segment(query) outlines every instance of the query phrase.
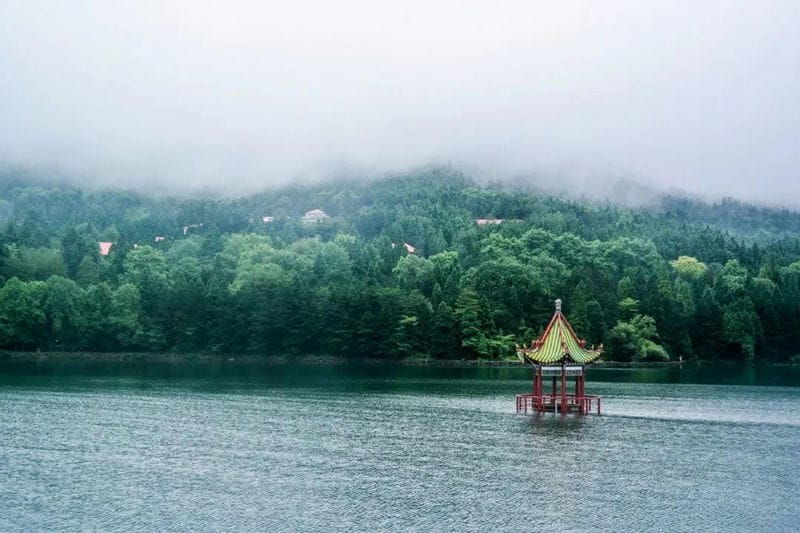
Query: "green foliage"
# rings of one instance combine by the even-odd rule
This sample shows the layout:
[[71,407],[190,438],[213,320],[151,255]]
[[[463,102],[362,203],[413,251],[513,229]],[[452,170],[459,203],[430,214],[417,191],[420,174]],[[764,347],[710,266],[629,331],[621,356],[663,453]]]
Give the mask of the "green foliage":
[[670,265],[678,274],[686,279],[693,281],[698,281],[704,277],[708,270],[707,266],[693,257],[683,255],[676,260],[670,261]]
[[654,319],[646,315],[637,314],[628,322],[620,321],[612,328],[608,335],[608,346],[609,354],[612,359],[624,361],[666,361],[670,359],[666,350],[655,342],[659,337]]
[[621,318],[627,320],[631,319],[638,314],[639,308],[639,301],[634,299],[630,297],[624,297],[618,304],[618,306]]
[[723,308],[723,340],[738,346],[744,359],[752,361],[755,357],[756,342],[761,335],[761,326],[759,318],[755,311],[752,301],[745,297],[732,302]]
[[52,248],[42,247],[34,248],[12,245],[9,250],[4,273],[6,277],[17,277],[22,280],[28,281],[33,280],[44,280],[54,275],[65,276],[66,270],[60,250]]
[[464,348],[469,355],[476,357],[484,355],[486,351],[485,331],[491,326],[486,319],[484,312],[484,308],[480,303],[477,294],[472,290],[465,289],[460,293],[456,302],[455,312],[461,339],[461,347]]
[[[463,175],[446,169],[430,169],[378,181],[341,182],[280,189],[237,199],[193,199],[153,198],[120,191],[83,192],[68,188],[0,184],[0,205],[8,220],[0,230],[0,349],[228,351],[284,355],[322,353],[351,357],[505,358],[513,355],[513,343],[531,342],[551,318],[554,299],[561,298],[576,331],[591,344],[605,343],[607,359],[661,361],[680,356],[699,359],[786,360],[800,342],[800,215],[728,202],[712,205],[671,197],[662,198],[657,209],[626,209],[567,200],[527,191],[478,186]],[[303,224],[299,218],[309,209],[322,209],[330,215],[323,223]],[[115,242],[108,257],[99,254],[98,240]],[[476,225],[475,218],[505,219],[500,225]]]
[[0,343],[5,346],[20,349],[46,345],[46,340],[42,334],[42,331],[47,319],[45,311],[45,284],[39,281],[29,282],[24,282],[15,277],[11,277],[0,290]]
[[664,348],[650,340],[644,340],[640,348],[641,360],[653,362],[664,362],[670,360],[669,356]]
[[613,360],[624,361],[631,361],[636,359],[640,354],[643,339],[638,336],[636,329],[632,324],[625,322],[619,321],[609,332],[607,336],[607,357]]

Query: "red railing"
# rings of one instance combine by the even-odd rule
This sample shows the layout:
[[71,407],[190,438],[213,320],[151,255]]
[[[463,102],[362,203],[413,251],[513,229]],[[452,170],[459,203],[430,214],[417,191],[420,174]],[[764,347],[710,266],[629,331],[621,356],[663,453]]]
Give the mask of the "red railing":
[[[601,396],[586,395],[580,396],[567,394],[564,398],[561,394],[545,394],[537,396],[530,394],[518,394],[516,397],[516,409],[518,413],[522,412],[527,413],[529,409],[533,412],[545,412],[564,413],[572,411],[577,411],[580,413],[590,413],[595,402],[596,402],[597,415],[601,414]],[[567,403],[562,403],[564,399]]]

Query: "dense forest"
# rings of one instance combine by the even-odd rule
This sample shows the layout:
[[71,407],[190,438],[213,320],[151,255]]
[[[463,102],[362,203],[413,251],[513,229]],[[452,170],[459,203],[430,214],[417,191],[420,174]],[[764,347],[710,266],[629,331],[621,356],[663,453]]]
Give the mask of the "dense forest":
[[276,189],[240,198],[168,198],[117,190],[85,191],[69,186],[36,185],[6,176],[0,182],[0,349],[59,351],[159,351],[241,353],[272,355],[325,354],[348,357],[506,358],[514,354],[514,343],[530,342],[549,321],[557,297],[577,332],[591,344],[603,343],[607,360],[719,359],[751,361],[785,361],[796,354],[800,338],[800,213],[757,207],[729,200],[716,204],[665,196],[647,208],[621,208],[606,202],[568,200],[499,184],[484,187],[450,169],[430,169],[376,181],[343,181]]

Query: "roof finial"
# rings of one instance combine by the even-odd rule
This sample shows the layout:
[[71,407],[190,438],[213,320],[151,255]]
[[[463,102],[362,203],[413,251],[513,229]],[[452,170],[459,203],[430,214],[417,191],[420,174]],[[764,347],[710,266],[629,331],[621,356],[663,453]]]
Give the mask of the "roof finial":
[[562,303],[561,299],[557,299],[556,298],[555,303],[556,312],[561,312],[561,309]]

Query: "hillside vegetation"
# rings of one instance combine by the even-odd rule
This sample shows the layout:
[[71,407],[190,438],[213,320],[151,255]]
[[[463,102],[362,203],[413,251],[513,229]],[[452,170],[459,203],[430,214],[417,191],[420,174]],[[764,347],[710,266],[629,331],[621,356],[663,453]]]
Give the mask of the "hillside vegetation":
[[[549,321],[555,298],[562,298],[566,315],[589,344],[604,344],[608,360],[714,359],[783,361],[797,353],[800,328],[800,214],[730,201],[714,205],[678,198],[663,197],[655,208],[627,209],[597,203],[570,201],[526,191],[480,186],[457,172],[436,168],[378,181],[329,183],[278,189],[238,199],[193,199],[159,198],[122,191],[84,192],[76,188],[33,185],[6,180],[0,189],[0,347],[9,350],[147,351],[206,351],[273,355],[326,354],[348,357],[502,358],[513,354],[513,343],[531,342]],[[316,208],[327,214],[318,220],[303,220],[303,214]],[[101,255],[100,242],[114,243],[107,255]],[[502,223],[477,224],[476,219],[503,219]]]

